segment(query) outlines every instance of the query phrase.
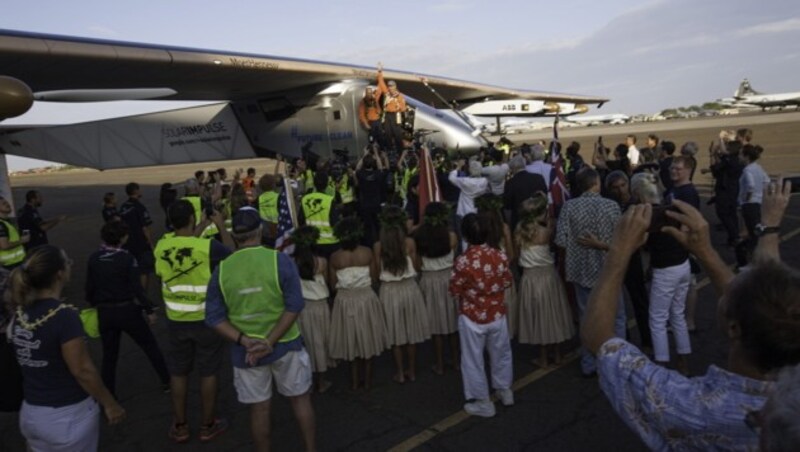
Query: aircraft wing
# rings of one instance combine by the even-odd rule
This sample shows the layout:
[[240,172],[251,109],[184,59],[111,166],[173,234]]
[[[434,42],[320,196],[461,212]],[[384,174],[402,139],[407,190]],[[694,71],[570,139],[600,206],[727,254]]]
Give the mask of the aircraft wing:
[[[5,30],[0,30],[0,74],[23,80],[35,92],[96,89],[121,90],[138,88],[171,89],[177,92],[164,100],[236,100],[281,93],[306,86],[323,86],[352,79],[375,80],[377,69],[370,67],[270,56],[70,37]],[[446,100],[462,103],[483,100],[523,99],[590,104],[599,104],[609,100],[600,97],[511,89],[448,78],[386,69],[383,73],[387,79],[397,81],[401,92],[427,103],[439,101],[422,82],[421,76]]]
[[228,102],[83,123],[54,126],[0,126],[0,153],[58,162],[84,167],[107,169],[175,164],[197,162],[232,160],[262,157],[252,146]]

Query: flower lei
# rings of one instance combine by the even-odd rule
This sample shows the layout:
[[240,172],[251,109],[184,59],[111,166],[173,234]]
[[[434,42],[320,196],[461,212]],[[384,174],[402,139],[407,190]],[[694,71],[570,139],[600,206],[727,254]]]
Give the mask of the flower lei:
[[320,236],[319,229],[313,226],[307,226],[297,229],[292,235],[292,240],[296,246],[307,248],[315,245]]
[[407,217],[406,212],[398,208],[389,208],[384,210],[379,214],[380,224],[383,226],[389,228],[396,227],[405,230]]
[[334,235],[339,241],[348,242],[358,241],[364,236],[364,229],[363,225],[360,221],[356,222],[347,222],[351,228],[345,229],[348,225],[341,220],[334,226]]
[[434,215],[424,215],[424,223],[434,227],[449,226],[450,222],[450,208],[446,208]]
[[503,206],[503,201],[501,197],[496,195],[491,194],[488,194],[477,197],[475,200],[475,204],[476,208],[480,211],[498,211],[502,210]]
[[16,310],[16,316],[18,321],[23,328],[29,331],[32,331],[40,327],[53,317],[60,311],[64,309],[70,309],[78,311],[76,307],[71,305],[62,303],[58,307],[49,309],[47,313],[38,319],[32,322],[28,322],[28,315],[24,313],[20,306]]

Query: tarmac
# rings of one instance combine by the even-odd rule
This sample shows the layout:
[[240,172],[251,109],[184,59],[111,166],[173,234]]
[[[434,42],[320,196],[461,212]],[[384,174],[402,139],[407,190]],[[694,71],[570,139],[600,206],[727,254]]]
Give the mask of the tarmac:
[[[560,367],[541,369],[531,363],[538,349],[513,343],[515,406],[498,408],[495,418],[472,418],[462,411],[463,397],[460,374],[452,369],[439,377],[429,370],[434,358],[430,341],[418,346],[418,380],[400,385],[392,381],[393,363],[388,350],[375,360],[374,388],[368,393],[349,390],[349,368],[345,362],[327,373],[334,385],[327,393],[312,395],[316,413],[318,450],[330,451],[416,450],[425,451],[487,450],[564,451],[603,450],[638,451],[647,449],[614,413],[595,379],[582,379],[574,352],[578,344],[575,339],[563,347],[570,354]],[[11,178],[15,201],[21,207],[26,190],[36,188],[44,195],[43,218],[66,214],[70,219],[49,232],[50,242],[63,247],[75,262],[72,279],[65,292],[68,302],[84,305],[83,289],[86,260],[99,244],[102,195],[110,190],[116,192],[119,204],[125,200],[124,185],[133,180],[143,185],[144,201],[153,217],[156,237],[164,231],[164,215],[157,203],[159,184],[192,177],[194,170],[225,166],[231,175],[233,168],[255,166],[259,174],[272,169],[272,161],[260,160],[107,171],[85,170]],[[218,412],[230,421],[230,430],[206,445],[196,439],[199,421],[198,384],[193,376],[188,409],[194,436],[188,445],[173,445],[166,437],[172,417],[170,397],[160,391],[158,379],[143,354],[129,339],[123,339],[118,374],[118,397],[127,411],[127,421],[115,427],[102,426],[100,442],[101,451],[239,451],[251,448],[248,409],[236,401],[228,360],[220,377]],[[765,146],[764,165],[768,172],[800,172],[800,161],[794,153],[800,136],[800,113],[784,113],[617,126],[562,129],[562,141],[579,140],[585,161],[589,161],[595,136],[602,133],[607,146],[621,142],[627,133],[637,133],[642,144],[650,131],[679,144],[690,139],[707,144],[721,128],[752,127],[756,142]],[[698,331],[692,335],[691,373],[699,376],[712,364],[725,366],[727,345],[715,322],[716,297],[704,276],[699,276]],[[287,400],[275,395],[272,413],[272,444],[276,451],[302,450],[300,435]],[[783,259],[800,268],[800,202],[794,197],[783,224]],[[0,415],[0,451],[24,451],[15,416],[4,413]],[[735,261],[722,233],[714,230],[712,240],[726,262]],[[547,139],[551,132],[509,136],[513,141]],[[159,344],[166,345],[166,327],[162,318],[154,328]],[[100,342],[90,339],[89,346],[98,368],[101,360]],[[697,174],[704,201],[709,200],[708,180]],[[704,206],[704,212],[712,225],[717,223],[712,208]],[[147,290],[159,300],[155,281]],[[633,342],[639,342],[635,327],[629,331]]]

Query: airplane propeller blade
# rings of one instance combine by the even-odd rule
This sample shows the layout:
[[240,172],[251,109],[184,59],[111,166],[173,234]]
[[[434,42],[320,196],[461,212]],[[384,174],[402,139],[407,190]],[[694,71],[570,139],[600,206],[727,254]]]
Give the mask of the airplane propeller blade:
[[158,99],[178,94],[176,90],[169,88],[131,88],[129,89],[84,89],[44,91],[34,93],[33,98],[38,101],[59,102],[93,102]]

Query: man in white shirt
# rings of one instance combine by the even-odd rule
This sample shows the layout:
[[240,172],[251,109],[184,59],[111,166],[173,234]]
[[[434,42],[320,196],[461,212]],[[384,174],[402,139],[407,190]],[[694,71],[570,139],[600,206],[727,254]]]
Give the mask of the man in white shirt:
[[628,147],[628,158],[632,167],[638,166],[640,158],[640,153],[636,145],[637,140],[636,136],[631,134],[626,137],[626,144]]
[[506,163],[501,163],[499,164],[493,164],[486,167],[482,167],[481,171],[481,175],[487,178],[489,187],[492,193],[499,196],[503,196],[507,176],[509,172],[509,165]]
[[545,149],[542,145],[536,144],[531,148],[530,157],[530,162],[525,168],[529,173],[541,175],[549,187],[551,180],[551,175],[553,168],[551,164],[544,162],[546,153]]
[[470,213],[476,213],[477,210],[474,204],[474,199],[487,192],[488,186],[488,181],[481,176],[482,167],[480,163],[476,161],[469,161],[469,177],[459,177],[458,172],[464,168],[466,162],[464,159],[457,161],[455,169],[448,176],[449,181],[455,186],[459,188],[460,192],[456,213],[458,217],[463,217]]

